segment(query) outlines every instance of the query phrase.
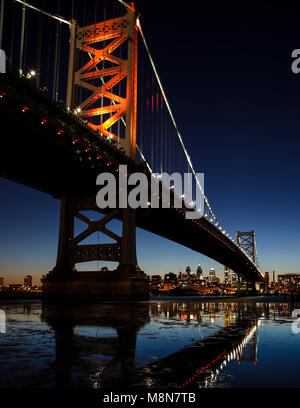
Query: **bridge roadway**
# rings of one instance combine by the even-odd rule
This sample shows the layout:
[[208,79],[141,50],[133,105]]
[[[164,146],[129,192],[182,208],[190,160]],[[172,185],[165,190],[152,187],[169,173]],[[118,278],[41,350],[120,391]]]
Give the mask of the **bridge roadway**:
[[[95,204],[95,210],[99,210],[94,199],[97,190],[95,181],[98,174],[103,171],[113,171],[117,175],[118,164],[128,164],[128,173],[142,171],[150,178],[150,174],[145,164],[131,159],[116,147],[93,131],[78,118],[66,110],[63,105],[54,101],[44,92],[36,88],[30,80],[19,78],[12,73],[0,75],[0,116],[2,124],[0,158],[0,176],[44,192],[58,199],[64,194],[89,195]],[[248,281],[262,281],[262,276],[256,267],[236,245],[204,217],[197,220],[186,220],[184,209],[149,209],[136,209],[136,226],[171,240],[203,254],[227,266]]]

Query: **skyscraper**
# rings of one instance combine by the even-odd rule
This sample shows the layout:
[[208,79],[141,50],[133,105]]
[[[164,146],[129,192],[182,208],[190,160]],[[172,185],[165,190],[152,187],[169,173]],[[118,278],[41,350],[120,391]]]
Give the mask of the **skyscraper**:
[[27,275],[26,277],[25,275],[24,282],[24,286],[31,287],[32,287],[32,277],[31,275]]
[[232,285],[236,285],[238,280],[237,274],[235,272],[231,271],[230,272],[230,284]]
[[226,266],[224,266],[224,284],[226,285],[230,285],[231,283],[231,276],[230,269]]
[[196,275],[197,273],[197,277],[199,280],[203,280],[203,271],[200,265],[200,263],[197,268]]
[[209,283],[212,284],[216,282],[216,272],[214,268],[211,268],[209,272]]

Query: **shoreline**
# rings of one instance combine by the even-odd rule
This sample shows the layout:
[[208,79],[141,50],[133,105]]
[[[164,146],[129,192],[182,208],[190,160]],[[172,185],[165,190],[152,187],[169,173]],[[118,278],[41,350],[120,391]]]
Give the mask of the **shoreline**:
[[[265,303],[278,303],[283,302],[300,303],[300,298],[297,299],[295,296],[289,295],[282,296],[278,295],[274,296],[273,295],[257,296],[240,296],[242,297],[234,296],[230,297],[226,296],[202,296],[200,295],[196,296],[192,295],[188,296],[178,296],[165,295],[161,296],[150,296],[149,300],[143,301],[136,301],[136,303],[148,303],[160,301],[160,302],[179,301],[213,302],[242,302]],[[7,294],[2,297],[0,292],[0,304],[3,302],[38,302],[43,301],[42,294],[36,294],[32,296],[19,296],[19,297],[14,294],[14,296],[7,296]],[[94,299],[93,302],[96,303],[125,303],[120,300],[120,302],[106,300],[104,301]],[[125,301],[126,303],[131,303],[135,301]]]
[[300,302],[300,299],[296,300],[293,300],[291,295],[282,296],[278,295],[274,296],[270,295],[271,296],[239,296],[241,297],[235,296],[230,297],[224,296],[154,296],[150,297],[150,300],[157,300],[161,301],[166,300],[168,301],[173,300],[195,300],[209,302],[209,301],[214,302],[218,301],[222,302],[226,301],[227,302],[254,302],[258,303],[263,302]]

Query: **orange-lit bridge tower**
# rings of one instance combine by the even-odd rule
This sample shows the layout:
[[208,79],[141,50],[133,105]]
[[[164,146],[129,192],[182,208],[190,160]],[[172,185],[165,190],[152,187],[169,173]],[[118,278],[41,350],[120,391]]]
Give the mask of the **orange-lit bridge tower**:
[[[79,27],[73,19],[70,24],[70,44],[67,93],[67,109],[81,117],[99,136],[115,142],[131,159],[135,160],[136,154],[137,81],[137,15],[134,4],[129,3],[124,16],[84,27]],[[81,195],[64,194],[60,199],[61,204],[59,238],[57,261],[54,270],[49,273],[44,281],[44,294],[49,297],[60,295],[77,297],[94,295],[100,299],[144,299],[148,297],[148,280],[137,264],[136,249],[135,210],[129,208],[123,209],[115,209],[105,213],[103,219],[91,220],[80,211],[87,210],[99,211],[96,205],[96,194],[86,193]],[[119,263],[118,268],[112,271],[90,272],[77,272],[74,264],[90,261],[110,261]],[[81,241],[98,231],[111,239],[114,243],[81,244]],[[110,230],[106,225],[115,217],[122,219],[122,232],[121,236]],[[75,217],[86,223],[87,228],[77,236],[74,235],[74,221]],[[113,126],[122,119],[123,132],[117,135]]]

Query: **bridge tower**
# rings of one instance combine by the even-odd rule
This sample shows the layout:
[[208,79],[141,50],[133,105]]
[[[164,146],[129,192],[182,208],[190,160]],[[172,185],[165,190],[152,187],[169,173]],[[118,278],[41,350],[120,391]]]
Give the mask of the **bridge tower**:
[[256,261],[255,256],[256,252],[255,243],[255,232],[256,231],[252,230],[249,232],[241,232],[237,230],[236,237],[237,235],[237,245],[245,250],[245,251],[252,259],[254,263]]
[[[114,142],[132,159],[136,158],[137,77],[137,45],[138,41],[137,16],[134,3],[127,3],[126,15],[81,28],[73,19],[70,25],[70,43],[67,94],[67,109],[78,114],[101,138],[106,137],[109,141]],[[48,274],[44,282],[44,292],[49,295],[56,294],[58,285],[63,294],[86,295],[92,294],[102,296],[100,298],[139,299],[148,297],[148,280],[137,264],[135,210],[129,208],[112,210],[98,221],[92,221],[79,212],[83,210],[98,210],[96,204],[96,193],[79,195],[61,195],[60,225],[57,261],[54,270]],[[76,272],[75,263],[95,260],[119,262],[117,271],[85,272]],[[97,244],[79,245],[81,241],[98,230],[117,242],[111,244]],[[107,229],[106,225],[113,218],[122,219],[122,237]],[[77,236],[74,236],[74,222],[75,216],[87,224],[87,229]],[[124,131],[121,135],[114,134],[113,125],[122,119],[125,124]],[[57,282],[69,282],[61,285]],[[79,102],[79,92],[82,98]]]
[[[255,264],[256,258],[255,235],[255,232],[252,228],[252,230],[248,232],[240,232],[238,229],[236,233],[237,241],[237,245],[245,251],[246,253],[253,261]],[[255,282],[251,282],[252,289],[255,289]],[[239,280],[239,286],[241,286],[240,279]],[[248,286],[248,281],[247,283],[247,288]]]

